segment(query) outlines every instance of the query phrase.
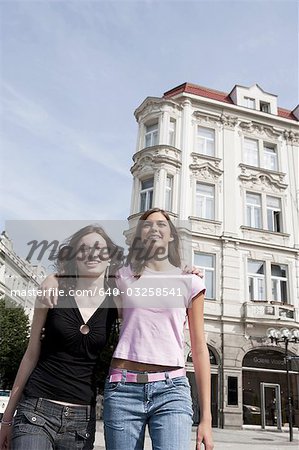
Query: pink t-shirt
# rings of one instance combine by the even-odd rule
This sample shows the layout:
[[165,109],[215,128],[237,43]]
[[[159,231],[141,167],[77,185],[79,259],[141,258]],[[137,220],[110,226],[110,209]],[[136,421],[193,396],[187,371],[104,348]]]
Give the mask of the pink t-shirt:
[[191,306],[192,298],[206,290],[202,279],[196,275],[182,274],[182,270],[178,268],[162,272],[145,268],[140,279],[134,278],[130,267],[124,267],[118,272],[117,285],[121,293],[123,320],[118,344],[113,357],[150,364],[184,367],[184,328],[186,321],[186,309]]

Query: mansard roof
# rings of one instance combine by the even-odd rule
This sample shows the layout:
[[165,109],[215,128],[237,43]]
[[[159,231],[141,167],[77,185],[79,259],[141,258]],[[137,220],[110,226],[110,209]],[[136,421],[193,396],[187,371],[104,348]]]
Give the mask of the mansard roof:
[[[234,104],[230,94],[225,92],[216,90],[202,86],[186,82],[169,90],[166,91],[163,96],[166,99],[170,99],[170,98],[182,93],[186,93],[215,100],[225,103]],[[279,117],[285,118],[291,120],[298,121],[298,120],[291,110],[286,109],[278,107],[277,111]],[[259,89],[265,92],[261,87],[257,85]],[[234,90],[235,86],[231,92]]]

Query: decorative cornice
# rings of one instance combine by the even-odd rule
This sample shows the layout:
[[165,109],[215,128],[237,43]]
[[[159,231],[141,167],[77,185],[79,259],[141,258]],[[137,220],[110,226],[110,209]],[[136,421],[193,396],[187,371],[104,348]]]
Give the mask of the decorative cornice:
[[173,147],[161,145],[161,146],[148,147],[136,153],[133,157],[134,164],[131,169],[131,173],[134,175],[142,170],[143,171],[151,171],[153,172],[159,169],[165,165],[177,169],[181,168],[181,151]]
[[220,121],[221,115],[217,113],[203,111],[197,110],[193,112],[193,117],[195,117],[198,121],[202,121],[203,120],[206,122],[218,122]]
[[191,171],[193,176],[199,179],[205,180],[209,180],[214,182],[218,180],[221,175],[222,175],[223,171],[217,167],[213,166],[210,162],[206,162],[202,164],[195,163],[197,164],[190,164],[189,168],[190,168]]
[[227,114],[221,114],[212,112],[208,112],[196,110],[195,112],[194,110],[193,116],[196,120],[197,122],[209,124],[210,123],[215,124],[213,125],[223,126],[226,128],[233,129],[238,123],[238,117],[236,116],[231,115]]
[[272,126],[264,125],[263,124],[252,121],[240,121],[239,126],[243,132],[256,135],[263,138],[268,137],[266,138],[276,139],[281,136],[283,135],[283,130]]
[[226,114],[222,114],[220,120],[224,127],[231,129],[235,128],[235,127],[238,123],[238,117],[236,116]]
[[244,164],[240,164],[241,172],[239,178],[242,182],[243,185],[247,188],[258,188],[262,190],[266,190],[276,192],[280,192],[285,190],[288,185],[283,182],[285,174],[281,173],[269,173],[269,171],[264,170],[261,168],[255,168],[248,166]]
[[148,97],[135,111],[134,113],[135,117],[138,122],[142,121],[147,115],[156,114],[160,114],[163,110],[164,106],[168,106],[178,111],[182,111],[182,107],[173,101],[159,98],[152,97]]
[[286,130],[284,130],[283,133],[283,135],[285,139],[288,143],[294,144],[298,144],[299,142],[299,133],[296,133],[292,131]]
[[208,162],[213,166],[216,168],[220,168],[219,167],[221,160],[222,159],[211,156],[202,154],[196,152],[192,152],[191,154],[192,160],[192,164],[194,165],[198,165],[204,162]]

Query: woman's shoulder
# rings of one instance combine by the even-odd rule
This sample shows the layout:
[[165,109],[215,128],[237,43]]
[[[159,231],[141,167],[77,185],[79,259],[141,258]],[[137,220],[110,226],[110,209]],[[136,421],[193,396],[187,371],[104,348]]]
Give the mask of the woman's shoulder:
[[203,278],[197,275],[193,274],[191,275],[192,279],[192,290],[193,294],[197,295],[202,292],[204,293],[206,289],[206,287]]

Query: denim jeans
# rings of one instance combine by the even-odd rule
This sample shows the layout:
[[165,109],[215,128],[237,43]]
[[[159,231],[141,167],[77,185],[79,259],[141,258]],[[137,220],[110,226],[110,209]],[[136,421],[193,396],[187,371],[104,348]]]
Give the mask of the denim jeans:
[[24,397],[20,402],[17,409],[17,413],[14,419],[14,424],[12,433],[11,450],[72,450],[79,449],[92,450],[95,437],[95,408],[88,406],[65,406],[40,398]]
[[104,395],[104,427],[106,450],[143,450],[146,424],[148,426],[153,450],[187,450],[190,445],[193,413],[189,382],[186,376],[171,379],[166,375],[165,380],[141,384],[137,383],[125,383],[127,370],[123,370],[122,379],[119,383],[111,383],[106,379]]

